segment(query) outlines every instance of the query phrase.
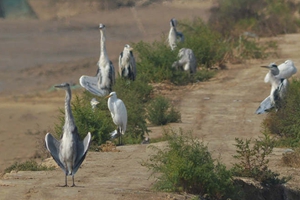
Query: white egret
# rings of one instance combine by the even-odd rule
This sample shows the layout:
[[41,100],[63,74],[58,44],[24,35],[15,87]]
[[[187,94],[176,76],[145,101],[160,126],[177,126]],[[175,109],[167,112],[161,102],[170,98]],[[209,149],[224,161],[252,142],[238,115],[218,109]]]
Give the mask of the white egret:
[[112,63],[109,59],[106,51],[105,36],[105,25],[101,24],[99,25],[100,35],[100,55],[99,60],[97,64],[98,68],[97,73],[95,77],[83,75],[79,78],[80,85],[90,92],[96,95],[100,96],[104,96],[108,94],[112,91],[112,86],[114,85],[115,81],[115,72],[114,67]]
[[136,76],[136,64],[134,56],[132,50],[134,49],[127,44],[124,46],[124,50],[120,53],[119,60],[119,73],[120,77],[125,77],[133,81],[135,80]]
[[172,65],[172,67],[175,67],[176,69],[181,68],[185,71],[189,72],[190,73],[195,73],[197,69],[197,64],[195,56],[192,50],[187,48],[183,48],[179,50],[178,56],[179,60],[174,62]]
[[72,176],[72,180],[73,182],[72,187],[75,186],[74,180],[74,176],[77,171],[84,160],[88,150],[91,139],[91,133],[87,134],[83,141],[80,141],[80,137],[76,126],[74,120],[72,113],[70,104],[71,98],[71,91],[70,86],[67,82],[62,84],[54,87],[66,89],[65,106],[65,123],[63,127],[63,133],[59,141],[53,137],[50,133],[47,133],[45,137],[46,147],[55,161],[65,173],[65,186],[67,186],[67,176]]
[[275,63],[272,63],[268,66],[260,66],[266,68],[270,70],[268,74],[268,80],[271,84],[271,89],[270,94],[267,98],[262,101],[259,107],[256,111],[256,114],[261,114],[275,107],[276,108],[278,109],[281,100],[285,97],[287,90],[288,84],[288,80],[284,78],[279,78],[280,71]]
[[[121,135],[124,135],[126,130],[127,124],[127,110],[125,105],[122,100],[117,98],[116,92],[112,92],[105,98],[108,98],[108,108],[111,114],[111,116],[115,125],[117,126],[117,135],[119,135],[119,144],[121,144]],[[116,131],[112,132],[115,133],[115,132]]]
[[180,32],[178,32],[176,28],[177,24],[177,22],[175,18],[172,18],[170,21],[170,28],[168,38],[169,45],[172,51],[173,50],[177,47],[177,42],[183,42],[184,40],[184,35]]

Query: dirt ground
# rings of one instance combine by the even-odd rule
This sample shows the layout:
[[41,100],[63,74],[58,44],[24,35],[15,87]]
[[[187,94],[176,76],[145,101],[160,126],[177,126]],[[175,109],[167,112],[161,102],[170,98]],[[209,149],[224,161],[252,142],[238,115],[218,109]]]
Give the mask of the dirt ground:
[[[78,84],[79,77],[84,74],[93,75],[96,71],[96,64],[99,54],[99,33],[97,27],[100,22],[107,25],[107,45],[108,55],[117,67],[117,57],[125,44],[142,40],[149,41],[160,38],[163,33],[167,35],[169,28],[169,20],[173,17],[180,19],[191,19],[195,17],[200,17],[207,21],[208,9],[212,4],[209,0],[188,6],[182,3],[174,4],[167,3],[140,8],[124,8],[112,11],[84,14],[58,20],[0,20],[0,71],[0,172],[17,161],[25,161],[39,154],[41,141],[44,133],[53,131],[58,109],[64,105],[64,92],[52,90],[52,85],[64,82]],[[292,59],[297,67],[300,62],[300,34],[292,34],[275,37],[279,45],[279,58],[263,60],[253,60],[237,65],[228,65],[228,69],[220,71],[216,77],[207,82],[176,88],[162,85],[162,93],[167,95],[178,105],[182,118],[182,123],[171,124],[167,126],[192,130],[193,134],[208,144],[209,149],[215,158],[220,158],[222,162],[229,166],[234,162],[232,156],[235,152],[234,141],[235,137],[244,138],[257,138],[261,133],[261,123],[266,115],[254,115],[255,111],[261,101],[269,94],[270,86],[264,83],[263,79],[267,71],[257,66],[268,64],[275,61],[279,64],[287,59]],[[0,199],[121,199],[125,200],[144,199],[186,199],[190,196],[154,192],[150,189],[155,179],[149,177],[150,172],[141,165],[141,161],[146,159],[151,152],[147,145],[130,145],[119,147],[120,152],[88,152],[87,156],[75,178],[78,187],[72,188],[62,188],[56,186],[64,184],[64,176],[61,170],[34,172],[14,172],[4,175],[0,181]],[[300,169],[283,167],[280,163],[281,156],[285,149],[275,149],[271,157],[271,168],[285,176],[290,175],[294,178],[287,184],[299,189]],[[163,132],[161,127],[152,127],[150,137],[157,137]],[[56,166],[51,159],[44,161]],[[81,93],[82,88],[75,91]],[[165,143],[157,143],[159,147]]]

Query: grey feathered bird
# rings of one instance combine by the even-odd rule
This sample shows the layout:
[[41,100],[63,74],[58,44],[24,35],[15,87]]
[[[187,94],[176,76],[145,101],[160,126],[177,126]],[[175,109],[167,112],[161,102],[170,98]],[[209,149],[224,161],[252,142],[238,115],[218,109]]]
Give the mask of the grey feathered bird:
[[171,66],[177,69],[180,68],[190,73],[195,73],[197,69],[197,64],[195,56],[192,50],[187,48],[183,48],[179,50],[178,56],[179,60],[174,62]]
[[114,67],[112,63],[109,59],[106,50],[106,45],[105,40],[106,42],[105,33],[105,25],[101,24],[99,25],[100,35],[100,55],[98,63],[97,62],[98,69],[95,77],[91,76],[82,75],[79,80],[81,86],[83,87],[90,92],[96,95],[100,96],[104,96],[110,93],[115,82],[115,72]]
[[72,113],[70,104],[71,98],[71,91],[69,83],[63,83],[63,84],[55,86],[57,88],[61,88],[66,90],[65,105],[65,123],[63,127],[63,133],[60,140],[55,139],[50,133],[47,133],[45,137],[46,147],[55,161],[65,173],[65,186],[67,186],[67,176],[72,176],[72,180],[73,182],[72,187],[75,186],[74,180],[74,176],[77,171],[84,160],[88,150],[91,139],[91,133],[89,132],[82,142],[80,141],[80,137],[76,126],[74,120]]
[[177,31],[176,26],[177,26],[177,22],[175,18],[172,18],[170,21],[170,28],[168,38],[169,45],[171,49],[172,50],[173,50],[177,47],[177,43],[179,42],[183,42],[184,40],[184,36],[181,32]]
[[265,80],[266,82],[266,77],[268,78],[268,82],[272,83],[271,84],[271,88],[270,95],[261,102],[259,107],[256,111],[256,114],[262,114],[270,110],[275,107],[277,109],[279,109],[280,103],[285,97],[286,95],[288,84],[288,79],[284,78],[280,78],[279,73],[280,75],[280,71],[275,63],[272,63],[268,66],[260,66],[266,68],[270,70],[268,74],[266,75]]
[[136,79],[136,64],[134,56],[132,50],[134,49],[130,47],[131,46],[127,44],[124,46],[124,50],[120,53],[119,60],[119,73],[120,77],[125,77],[133,81]]

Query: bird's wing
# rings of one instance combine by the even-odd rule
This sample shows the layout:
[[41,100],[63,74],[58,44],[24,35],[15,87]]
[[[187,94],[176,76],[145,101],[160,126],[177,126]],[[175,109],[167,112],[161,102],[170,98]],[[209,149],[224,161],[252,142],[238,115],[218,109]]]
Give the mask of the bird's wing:
[[86,156],[90,143],[91,139],[91,133],[89,132],[86,136],[83,141],[78,141],[77,146],[77,152],[74,165],[73,174],[75,174],[84,160]]
[[133,75],[132,80],[135,80],[137,71],[136,70],[136,64],[134,56],[131,50],[130,52],[130,65],[131,71]]
[[55,161],[66,174],[66,169],[64,165],[60,159],[59,155],[60,149],[60,141],[56,140],[50,133],[47,133],[45,137],[45,141],[47,150],[48,150]]
[[183,33],[177,31],[176,34],[178,38],[179,36],[179,41],[182,42],[184,42],[184,37]]
[[119,59],[119,76],[122,77],[122,64],[123,50],[120,54]]
[[121,124],[122,130],[122,134],[124,134],[126,130],[127,124],[127,111],[126,107],[124,103],[121,99],[118,99],[118,101],[116,101],[116,107],[115,111],[116,111],[115,115],[118,115],[114,117],[118,124]]
[[256,114],[262,114],[274,107],[274,105],[273,104],[270,96],[268,96],[268,97],[264,99],[261,103],[259,107],[256,111]]
[[100,89],[98,87],[98,77],[87,76],[83,75],[85,76],[81,76],[79,80],[81,86],[93,94],[98,96],[102,96],[102,97],[106,95],[108,91]]
[[283,79],[287,79],[291,77],[291,76],[297,72],[297,69],[292,66],[293,65],[288,65],[284,63],[283,63],[278,66],[279,72],[279,74],[277,76],[278,78]]
[[111,86],[113,86],[115,83],[115,70],[112,62],[110,61],[109,76],[109,78],[111,82]]

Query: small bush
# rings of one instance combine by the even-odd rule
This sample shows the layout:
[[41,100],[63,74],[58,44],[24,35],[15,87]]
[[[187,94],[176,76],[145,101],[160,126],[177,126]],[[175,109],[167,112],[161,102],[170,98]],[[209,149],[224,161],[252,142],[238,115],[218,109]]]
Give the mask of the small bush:
[[168,123],[175,122],[179,122],[181,118],[180,113],[177,111],[175,109],[171,104],[169,100],[162,96],[158,96],[153,99],[147,107],[148,115],[147,117],[150,122],[155,125],[164,125]]
[[259,139],[255,140],[254,144],[251,144],[252,140],[250,139],[243,140],[236,137],[236,142],[235,146],[237,147],[237,154],[233,157],[239,160],[239,163],[235,163],[232,169],[234,175],[236,176],[249,177],[253,178],[258,181],[264,185],[271,185],[282,184],[286,183],[289,179],[285,177],[279,179],[279,174],[272,171],[268,168],[269,161],[266,157],[272,153],[274,145],[274,140],[270,138],[271,137],[264,132],[264,137]]
[[300,4],[294,1],[290,0],[218,0],[218,7],[213,8],[209,21],[210,26],[214,29],[226,36],[230,35],[234,37],[238,37],[241,34],[246,31],[255,33],[260,36],[268,36],[280,34],[291,33],[295,33],[299,27],[298,20],[295,14],[299,11]]
[[239,193],[234,186],[230,171],[228,171],[224,165],[218,162],[214,165],[215,160],[211,156],[204,144],[191,136],[191,132],[184,134],[180,128],[178,132],[172,130],[166,134],[169,134],[168,145],[165,149],[160,149],[154,146],[150,146],[156,153],[150,156],[149,160],[143,163],[147,167],[152,171],[152,175],[157,175],[158,179],[154,186],[158,190],[178,192],[186,192],[201,195],[208,194],[213,199],[227,199],[225,198],[238,199]]
[[284,153],[281,160],[285,167],[286,166],[295,168],[299,168],[300,166],[300,150],[298,147],[295,151],[289,152]]
[[14,170],[15,171],[44,171],[53,170],[56,168],[54,167],[49,167],[39,164],[35,161],[34,160],[30,160],[22,163],[15,162],[14,164],[7,168],[6,168],[4,172],[7,173],[9,173]]
[[280,136],[279,141],[276,143],[281,146],[286,146],[295,147],[299,146],[300,136],[300,104],[299,106],[300,98],[300,81],[293,79],[289,85],[286,98],[283,102],[281,102],[280,108],[277,112],[274,110],[268,113],[266,118],[264,119],[263,124],[267,131],[273,134]]

